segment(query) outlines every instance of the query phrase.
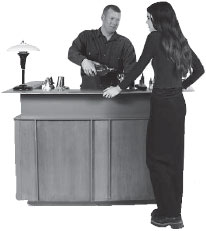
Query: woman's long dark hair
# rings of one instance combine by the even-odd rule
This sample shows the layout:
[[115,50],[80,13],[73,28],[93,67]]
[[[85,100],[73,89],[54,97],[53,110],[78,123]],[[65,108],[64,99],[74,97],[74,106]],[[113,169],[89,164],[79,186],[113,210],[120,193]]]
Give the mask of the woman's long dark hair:
[[191,50],[188,43],[186,38],[184,36],[179,25],[176,15],[171,5],[167,2],[158,2],[151,5],[147,8],[148,14],[149,12],[152,16],[153,27],[158,31],[162,32],[162,40],[161,40],[163,48],[167,56],[171,61],[175,63],[176,70],[178,75],[185,77],[187,75],[188,71],[191,73],[191,67],[192,59]]

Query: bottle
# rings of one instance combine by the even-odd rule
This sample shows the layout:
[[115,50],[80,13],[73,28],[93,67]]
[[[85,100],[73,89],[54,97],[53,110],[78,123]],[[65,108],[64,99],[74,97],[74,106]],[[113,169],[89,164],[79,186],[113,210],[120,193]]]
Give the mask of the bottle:
[[54,89],[54,85],[53,78],[51,76],[49,79],[49,85],[51,89]]
[[129,88],[130,90],[135,89],[135,81],[133,81],[129,84]]
[[110,68],[106,65],[102,64],[98,65],[95,65],[96,71],[98,76],[104,76],[111,72],[115,72],[117,70],[114,68]]
[[149,83],[149,90],[152,90],[153,88],[153,83],[152,78],[150,78]]
[[147,87],[144,83],[144,77],[143,72],[140,80],[138,85],[137,83],[135,86],[138,90],[146,91],[147,89]]
[[139,85],[144,85],[144,76],[142,72],[141,80],[140,78]]

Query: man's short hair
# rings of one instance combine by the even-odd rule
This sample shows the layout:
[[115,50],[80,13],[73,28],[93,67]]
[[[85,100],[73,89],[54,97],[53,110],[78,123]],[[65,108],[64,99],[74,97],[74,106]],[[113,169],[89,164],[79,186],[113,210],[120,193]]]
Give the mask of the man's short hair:
[[111,9],[116,12],[121,13],[121,11],[119,7],[115,5],[108,5],[104,8],[103,12],[104,16],[110,8]]

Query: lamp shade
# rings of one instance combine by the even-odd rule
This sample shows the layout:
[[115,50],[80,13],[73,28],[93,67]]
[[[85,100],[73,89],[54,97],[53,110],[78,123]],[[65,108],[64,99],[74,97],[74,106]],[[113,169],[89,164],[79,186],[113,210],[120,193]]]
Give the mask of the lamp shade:
[[7,49],[7,51],[23,52],[38,51],[39,51],[39,48],[35,47],[36,46],[30,45],[28,44],[23,41],[19,44],[14,46],[13,46]]

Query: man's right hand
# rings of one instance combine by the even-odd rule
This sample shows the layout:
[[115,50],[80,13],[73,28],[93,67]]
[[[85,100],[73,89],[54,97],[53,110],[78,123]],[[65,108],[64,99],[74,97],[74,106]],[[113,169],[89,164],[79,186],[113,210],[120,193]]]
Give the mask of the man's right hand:
[[96,69],[94,64],[96,64],[98,63],[87,59],[84,59],[81,64],[82,67],[86,75],[91,76],[95,76],[97,74]]

